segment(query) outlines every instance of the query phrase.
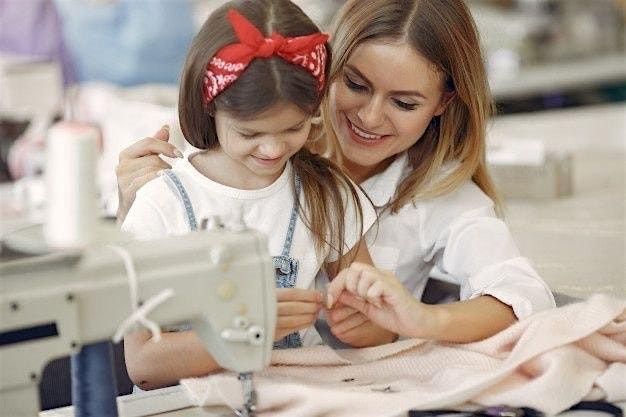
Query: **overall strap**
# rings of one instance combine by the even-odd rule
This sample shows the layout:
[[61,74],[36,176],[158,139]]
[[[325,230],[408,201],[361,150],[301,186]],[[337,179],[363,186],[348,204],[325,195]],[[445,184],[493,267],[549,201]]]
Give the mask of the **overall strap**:
[[282,256],[288,257],[291,249],[298,214],[298,206],[297,201],[298,201],[301,189],[301,181],[298,175],[296,173],[295,178],[295,192],[294,201],[290,218],[287,232],[282,252]]
[[178,196],[185,210],[187,223],[191,231],[196,231],[198,228],[197,222],[189,196],[178,176],[170,169],[162,171],[166,183],[173,193]]

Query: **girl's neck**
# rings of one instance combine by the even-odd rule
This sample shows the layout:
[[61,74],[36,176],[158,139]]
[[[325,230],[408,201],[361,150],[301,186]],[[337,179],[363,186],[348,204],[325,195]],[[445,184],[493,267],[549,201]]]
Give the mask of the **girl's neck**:
[[194,168],[201,174],[211,180],[220,184],[230,187],[243,190],[254,190],[268,187],[278,179],[284,170],[274,177],[267,177],[257,175],[242,164],[234,161],[219,149],[199,152],[190,157],[189,161]]
[[343,168],[347,173],[353,181],[354,181],[358,184],[361,184],[370,178],[382,172],[389,167],[394,160],[395,160],[395,156],[386,159],[375,165],[369,166],[364,166],[357,164],[345,157],[344,156],[343,163]]

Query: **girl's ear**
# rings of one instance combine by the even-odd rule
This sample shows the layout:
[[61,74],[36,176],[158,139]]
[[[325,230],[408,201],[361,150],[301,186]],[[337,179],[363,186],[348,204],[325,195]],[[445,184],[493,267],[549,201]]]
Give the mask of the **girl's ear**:
[[440,102],[434,114],[434,116],[439,116],[443,114],[455,96],[455,91],[444,91],[440,100]]

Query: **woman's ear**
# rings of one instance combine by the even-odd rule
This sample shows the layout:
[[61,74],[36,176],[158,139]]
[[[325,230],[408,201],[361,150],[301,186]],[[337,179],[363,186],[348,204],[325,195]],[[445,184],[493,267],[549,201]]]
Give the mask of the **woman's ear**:
[[439,116],[443,114],[456,95],[454,91],[444,91],[440,100],[440,102],[434,114],[434,116]]

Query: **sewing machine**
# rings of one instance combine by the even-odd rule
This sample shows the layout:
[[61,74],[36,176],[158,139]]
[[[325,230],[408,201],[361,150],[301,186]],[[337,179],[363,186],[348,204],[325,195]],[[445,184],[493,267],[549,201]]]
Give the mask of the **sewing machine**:
[[104,244],[94,245],[80,251],[63,251],[0,263],[0,403],[5,416],[34,416],[39,412],[37,384],[45,364],[51,359],[81,352],[81,347],[88,347],[111,338],[120,324],[133,313],[129,293],[133,285],[129,280],[128,262],[130,258],[137,274],[136,291],[140,306],[166,290],[174,294],[147,313],[146,317],[161,325],[173,325],[183,322],[189,322],[211,354],[222,367],[239,373],[242,381],[245,403],[240,415],[254,415],[255,394],[250,373],[262,370],[270,361],[276,317],[276,307],[274,273],[265,238],[259,233],[248,230],[238,232],[220,230],[198,232],[185,236],[145,242],[122,242],[113,247]]

